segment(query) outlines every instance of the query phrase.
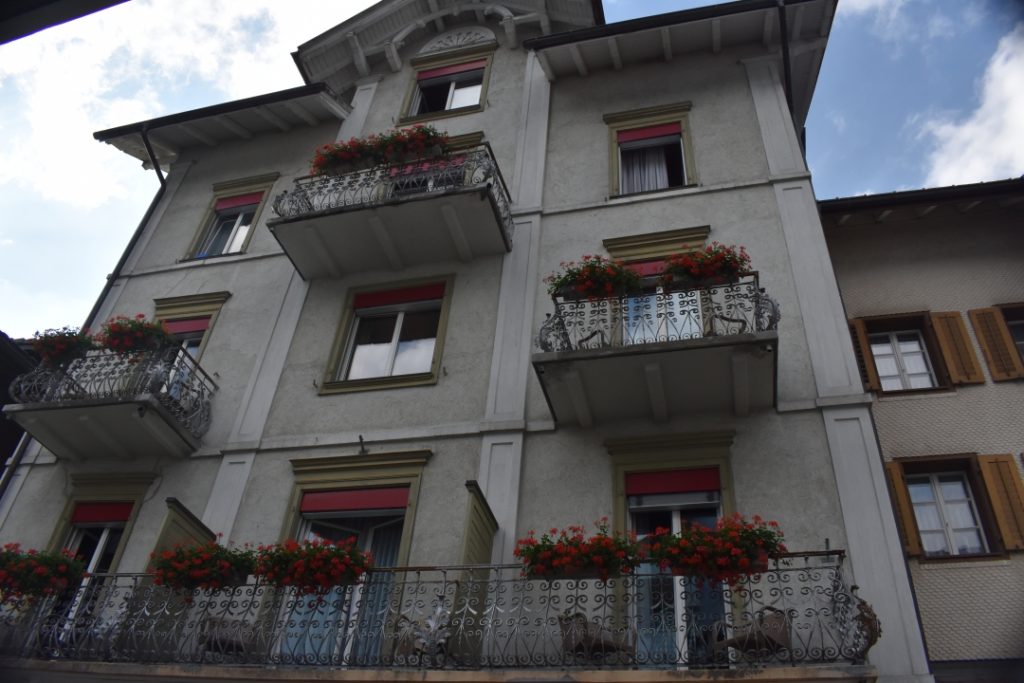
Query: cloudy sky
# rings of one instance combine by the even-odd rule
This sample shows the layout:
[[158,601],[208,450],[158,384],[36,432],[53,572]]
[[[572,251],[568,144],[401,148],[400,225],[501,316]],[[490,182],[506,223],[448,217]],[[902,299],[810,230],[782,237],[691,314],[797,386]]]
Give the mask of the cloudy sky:
[[[0,280],[0,329],[17,338],[48,327],[82,323],[157,187],[155,174],[142,170],[137,161],[91,138],[93,131],[302,84],[289,54],[301,43],[373,3],[368,0],[136,0],[0,47]],[[1014,0],[841,0],[807,127],[808,157],[819,198],[1008,178],[1024,174],[1024,3]],[[708,4],[707,0],[604,0],[608,22]]]

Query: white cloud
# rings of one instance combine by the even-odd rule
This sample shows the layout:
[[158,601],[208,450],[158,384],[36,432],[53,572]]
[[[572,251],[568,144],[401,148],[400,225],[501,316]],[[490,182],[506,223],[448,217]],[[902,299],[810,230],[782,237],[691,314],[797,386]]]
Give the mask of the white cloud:
[[938,13],[929,17],[926,31],[928,39],[934,39],[944,37],[951,37],[955,35],[955,25],[953,21],[943,14]]
[[982,76],[979,105],[970,115],[959,121],[944,117],[924,118],[919,135],[931,141],[934,147],[928,158],[926,184],[932,186],[966,183],[1020,176],[1024,171],[1024,23],[1020,23],[1000,41]]
[[829,111],[828,117],[840,135],[845,132],[847,126],[847,122],[844,115],[835,111]]
[[883,40],[890,42],[896,42],[910,34],[913,28],[904,11],[905,6],[909,0],[842,0],[838,3],[837,12],[839,16],[870,15],[872,20],[872,32]]

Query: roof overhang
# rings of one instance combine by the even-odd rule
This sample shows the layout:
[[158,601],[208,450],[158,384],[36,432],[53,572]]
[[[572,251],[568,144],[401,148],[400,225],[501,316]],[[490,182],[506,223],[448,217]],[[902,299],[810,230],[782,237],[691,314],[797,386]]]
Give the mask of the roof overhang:
[[990,210],[1019,210],[1024,207],[1024,177],[1005,180],[838,198],[817,202],[825,229],[877,224],[909,219],[918,219],[948,213],[966,218],[975,213]]
[[519,46],[521,29],[544,34],[604,24],[604,14],[600,0],[384,0],[301,45],[292,57],[306,82],[324,81],[336,92],[345,93],[360,79],[379,73],[399,71],[403,66],[402,47],[468,24],[493,25],[504,38],[503,43],[511,47]]
[[148,138],[159,164],[163,166],[173,162],[184,148],[198,146],[215,147],[222,143],[252,138],[263,133],[284,132],[303,126],[316,126],[329,121],[342,120],[348,116],[350,110],[337,102],[329,88],[322,82],[174,114],[101,131],[94,133],[96,139],[109,144],[149,165],[150,159],[143,136]]
[[733,48],[748,48],[745,58],[769,57],[778,60],[783,73],[785,58],[789,61],[788,87],[792,101],[794,120],[799,131],[806,119],[835,12],[835,0],[780,0],[747,0],[658,15],[530,39],[523,43],[524,48],[534,49],[549,80],[573,77],[585,77],[590,74],[653,61],[671,61],[693,53],[717,54]]

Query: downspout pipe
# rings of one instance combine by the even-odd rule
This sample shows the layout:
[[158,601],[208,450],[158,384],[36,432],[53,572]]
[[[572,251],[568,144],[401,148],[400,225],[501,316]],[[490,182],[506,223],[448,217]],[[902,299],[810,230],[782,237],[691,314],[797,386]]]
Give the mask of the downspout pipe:
[[157,158],[148,137],[148,128],[144,125],[140,133],[152,166],[156,172],[160,185],[115,267],[113,272],[109,275],[102,291],[92,308],[83,326],[93,325],[100,308],[117,280],[129,256],[137,244],[146,226],[149,222],[166,189],[166,181]]
[[792,90],[792,82],[790,52],[785,0],[777,0],[777,8],[778,12],[783,66],[784,90],[788,108],[792,118],[794,115],[794,110]]

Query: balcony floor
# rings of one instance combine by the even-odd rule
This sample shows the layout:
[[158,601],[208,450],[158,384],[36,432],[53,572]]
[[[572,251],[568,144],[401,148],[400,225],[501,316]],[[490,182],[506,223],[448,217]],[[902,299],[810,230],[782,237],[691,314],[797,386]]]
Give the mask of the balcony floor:
[[555,419],[561,424],[578,424],[587,428],[597,423],[644,417],[660,421],[681,415],[710,412],[730,412],[742,417],[752,411],[773,407],[775,400],[775,384],[777,332],[767,331],[611,348],[534,353],[532,361]]

